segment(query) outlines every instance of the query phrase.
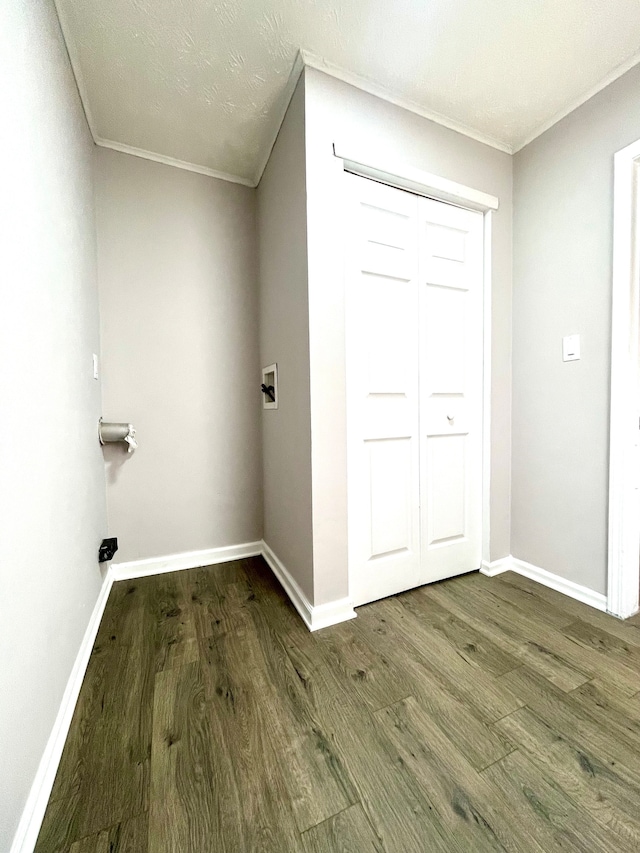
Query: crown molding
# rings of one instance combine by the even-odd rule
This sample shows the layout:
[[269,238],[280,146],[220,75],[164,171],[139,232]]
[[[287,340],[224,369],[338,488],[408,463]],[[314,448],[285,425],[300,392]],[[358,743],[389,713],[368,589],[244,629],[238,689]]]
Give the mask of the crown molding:
[[276,103],[275,109],[277,109],[277,120],[273,124],[273,130],[259,160],[254,179],[253,186],[258,186],[265,170],[278,136],[287,111],[301,75],[303,73],[305,64],[302,50],[298,50],[295,57],[284,91]]
[[255,184],[252,179],[218,171],[208,167],[192,163],[118,142],[94,136],[94,141],[98,146],[166,165],[218,179],[254,188]]
[[592,87],[577,98],[571,101],[551,118],[539,126],[535,131],[528,135],[520,142],[513,145],[513,154],[517,153],[560,121],[581,106],[640,62],[640,50],[619,65]]
[[189,171],[250,187],[257,186],[263,174],[300,76],[305,67],[310,67],[365,92],[488,146],[509,154],[515,154],[616,80],[640,62],[640,51],[631,56],[579,97],[572,101],[516,144],[511,145],[437,112],[425,108],[410,100],[396,95],[386,87],[371,80],[348,71],[303,48],[297,51],[283,94],[276,100],[277,119],[273,124],[273,131],[268,138],[268,144],[264,146],[253,179],[218,171],[214,169],[100,137],[96,134],[96,125],[92,114],[76,45],[58,0],[54,0],[57,15],[88,126],[94,140],[97,145]]
[[96,140],[95,125],[89,104],[89,100],[83,77],[81,71],[81,67],[77,48],[74,40],[71,35],[70,28],[67,23],[58,0],[54,0],[54,6],[59,23],[67,53],[78,92],[89,130],[94,140]]
[[498,139],[480,132],[464,124],[435,111],[427,109],[410,100],[396,95],[386,87],[359,75],[349,72],[306,50],[301,48],[300,53],[304,66],[313,68],[365,92],[408,111],[493,148],[509,154],[514,153],[510,145]]

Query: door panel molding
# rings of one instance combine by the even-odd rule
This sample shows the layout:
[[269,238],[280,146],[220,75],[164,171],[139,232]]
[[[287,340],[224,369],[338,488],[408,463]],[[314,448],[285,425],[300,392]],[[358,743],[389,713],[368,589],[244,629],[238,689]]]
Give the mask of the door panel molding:
[[[417,237],[422,230],[426,232],[420,239],[427,264],[419,264],[417,277],[419,298],[426,303],[428,291],[441,291],[446,302],[446,293],[451,294],[453,314],[459,314],[463,304],[460,321],[468,334],[464,312],[468,311],[478,330],[474,335],[473,348],[477,355],[478,372],[473,371],[475,389],[471,397],[476,408],[471,423],[467,423],[465,397],[469,390],[467,381],[457,395],[453,376],[444,378],[429,396],[431,400],[429,414],[419,428],[426,452],[427,435],[459,436],[466,443],[465,433],[472,429],[476,463],[475,486],[470,491],[473,508],[465,494],[461,518],[454,518],[455,500],[447,510],[448,518],[437,519],[441,528],[436,542],[426,546],[427,550],[440,552],[436,560],[429,560],[429,578],[411,582],[411,571],[407,572],[397,589],[386,589],[382,583],[376,594],[364,596],[359,584],[363,553],[355,554],[353,537],[349,536],[350,594],[356,605],[423,583],[471,570],[466,563],[473,562],[476,568],[489,559],[490,451],[490,426],[491,348],[490,333],[491,283],[490,274],[491,228],[490,217],[495,205],[482,209],[483,216],[478,215],[476,198],[466,211],[451,205],[450,199],[437,198],[433,201],[448,201],[449,205],[434,205],[427,192],[420,193],[424,198],[416,198],[415,192],[401,192],[397,181],[386,186],[378,181],[357,181],[364,175],[345,181],[345,201],[354,219],[357,210],[368,208],[380,210],[379,220],[391,223],[396,218],[386,216],[383,207],[397,205],[397,213],[404,214],[410,208],[402,209],[405,204],[415,206]],[[362,278],[368,268],[365,259],[369,251],[360,249],[357,259],[355,249],[347,249],[346,286],[362,287]],[[353,462],[355,442],[369,437],[370,433],[356,430],[350,413],[348,431],[348,478],[350,483],[359,482],[363,474]],[[359,223],[355,231],[361,244],[375,242],[381,245],[397,244],[401,248],[404,244],[402,238],[391,239],[393,234],[380,233],[376,238],[376,223]],[[350,487],[349,509],[350,523],[357,518],[356,527],[361,527],[369,499],[353,500]],[[351,367],[363,359],[362,347],[353,349],[353,335],[347,334],[347,357]],[[380,268],[386,262],[384,252],[376,258],[377,273],[389,280],[397,270]],[[373,558],[379,566],[404,550],[394,549]],[[354,310],[353,296],[356,291],[351,290],[347,299],[347,326]],[[349,399],[353,401],[354,377],[350,369],[347,381]],[[413,278],[400,274],[397,283],[400,289],[404,283],[413,287]],[[455,423],[438,422],[454,408]],[[384,394],[374,395],[368,392],[369,406],[374,405],[373,396],[380,396],[380,405],[384,405]],[[398,425],[390,418],[390,429],[385,434],[391,437]],[[433,274],[428,277],[434,280],[430,288],[423,273],[428,269]],[[429,216],[434,218],[432,233],[426,233]],[[472,530],[463,529],[467,519],[473,519]],[[388,255],[390,264],[402,263],[398,253],[397,260]],[[466,561],[461,559],[460,546],[467,555]],[[381,193],[382,203],[376,203],[376,193]],[[360,313],[356,327],[362,326],[363,321]],[[381,440],[383,433],[378,431],[375,437]],[[427,565],[423,559],[418,571]],[[466,263],[466,252],[472,252]],[[405,552],[415,554],[413,547]],[[453,552],[449,558],[442,552]],[[448,323],[455,333],[455,324]],[[367,219],[358,213],[359,220]],[[473,275],[467,282],[465,275]]]

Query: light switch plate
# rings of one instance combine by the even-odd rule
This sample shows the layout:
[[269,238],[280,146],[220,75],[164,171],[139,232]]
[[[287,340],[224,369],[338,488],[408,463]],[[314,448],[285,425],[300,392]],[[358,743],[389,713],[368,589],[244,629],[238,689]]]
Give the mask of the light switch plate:
[[562,343],[563,361],[566,362],[580,359],[580,335],[571,335],[563,337]]
[[98,381],[99,378],[99,364],[98,355],[94,353],[93,356],[93,378]]

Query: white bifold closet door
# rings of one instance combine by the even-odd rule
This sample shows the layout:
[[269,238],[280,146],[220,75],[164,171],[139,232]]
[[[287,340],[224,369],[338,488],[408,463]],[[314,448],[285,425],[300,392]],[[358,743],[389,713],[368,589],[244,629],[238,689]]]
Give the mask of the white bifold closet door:
[[480,567],[482,530],[483,214],[417,196],[361,177],[346,175],[350,210],[347,219],[350,229],[346,287],[349,533],[349,559],[352,596],[356,605]]

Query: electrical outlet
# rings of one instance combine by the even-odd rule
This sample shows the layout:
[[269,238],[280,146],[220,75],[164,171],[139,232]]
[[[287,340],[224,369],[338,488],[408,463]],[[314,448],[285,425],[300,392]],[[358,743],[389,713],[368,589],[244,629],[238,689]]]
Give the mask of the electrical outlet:
[[99,549],[99,563],[110,561],[113,557],[118,549],[118,543],[117,538],[116,537],[103,539]]

